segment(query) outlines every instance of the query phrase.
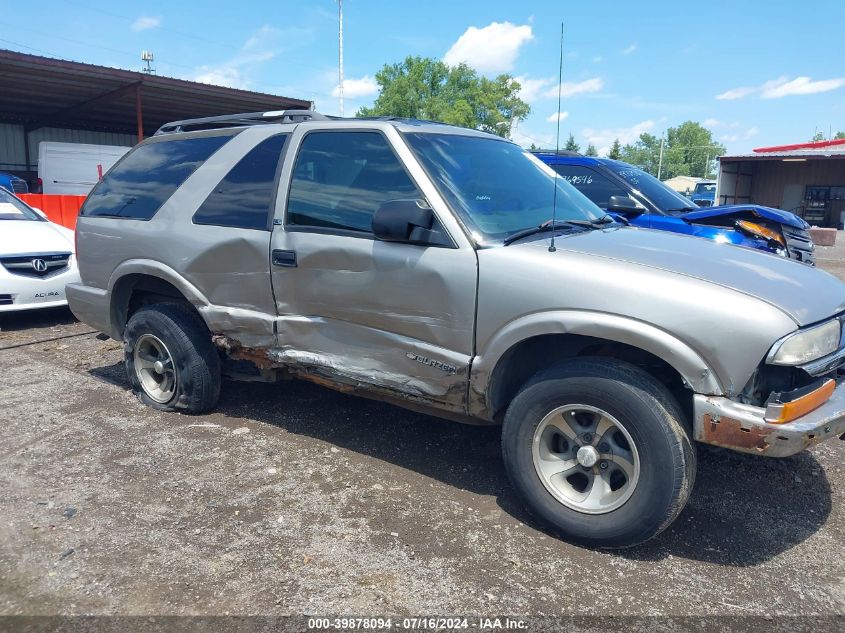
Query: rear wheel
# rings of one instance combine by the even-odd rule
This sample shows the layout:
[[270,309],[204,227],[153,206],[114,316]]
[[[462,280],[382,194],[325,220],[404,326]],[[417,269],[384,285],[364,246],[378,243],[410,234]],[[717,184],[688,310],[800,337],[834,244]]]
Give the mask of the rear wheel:
[[167,303],[145,306],[132,315],[124,331],[124,355],[127,374],[133,390],[144,404],[160,410],[199,413],[212,409],[220,397],[220,359],[211,341],[210,333],[201,318],[188,306]]
[[683,425],[681,409],[665,387],[637,367],[617,361],[597,358],[574,360],[539,374],[515,397],[506,414],[503,430],[503,458],[511,481],[524,500],[530,512],[568,540],[599,547],[628,547],[644,541],[664,530],[683,509],[693,485],[696,465],[693,446]]

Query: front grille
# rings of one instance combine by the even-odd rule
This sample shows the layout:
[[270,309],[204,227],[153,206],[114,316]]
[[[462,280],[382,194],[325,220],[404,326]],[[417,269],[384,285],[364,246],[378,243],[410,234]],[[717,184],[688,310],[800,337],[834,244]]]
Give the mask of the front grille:
[[8,294],[0,294],[0,306],[7,305],[11,305],[13,304],[13,300],[12,295]]
[[814,265],[815,263],[814,249],[815,247],[808,231],[783,225],[782,228],[783,234],[786,240],[787,251],[790,258],[809,264]]
[[68,268],[71,253],[49,253],[45,254],[32,254],[0,257],[0,263],[9,273],[28,277],[45,278],[61,272]]

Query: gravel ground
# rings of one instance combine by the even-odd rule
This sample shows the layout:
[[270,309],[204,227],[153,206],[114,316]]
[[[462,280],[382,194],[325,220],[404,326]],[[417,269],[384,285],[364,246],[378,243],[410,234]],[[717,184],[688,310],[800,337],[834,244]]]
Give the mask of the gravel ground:
[[[219,410],[196,418],[158,412],[141,406],[127,389],[118,343],[100,340],[65,310],[0,317],[0,554],[0,614],[208,615],[213,614],[346,614],[697,615],[832,615],[845,613],[845,486],[845,443],[833,440],[786,460],[772,460],[699,446],[699,475],[689,504],[672,528],[644,546],[620,552],[601,552],[575,547],[548,535],[524,513],[508,484],[501,464],[498,429],[465,426],[336,393],[308,383],[225,383]],[[845,237],[837,247],[819,250],[820,264],[838,274],[845,274]]]

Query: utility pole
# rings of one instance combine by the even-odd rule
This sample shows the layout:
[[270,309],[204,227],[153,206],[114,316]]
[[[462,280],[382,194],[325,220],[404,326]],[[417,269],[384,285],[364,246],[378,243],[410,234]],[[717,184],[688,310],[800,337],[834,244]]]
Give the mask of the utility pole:
[[344,117],[344,79],[343,56],[343,10],[342,6],[343,0],[338,0],[339,12],[339,104],[340,116]]
[[664,149],[664,133],[661,136],[661,141],[659,155],[659,160],[657,177],[660,181],[662,170],[662,165]]

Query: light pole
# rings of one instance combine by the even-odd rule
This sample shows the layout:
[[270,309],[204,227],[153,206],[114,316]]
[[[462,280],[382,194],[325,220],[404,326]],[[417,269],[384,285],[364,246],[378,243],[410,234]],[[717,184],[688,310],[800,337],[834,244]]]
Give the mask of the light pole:
[[344,80],[343,57],[343,10],[342,8],[343,0],[338,0],[339,14],[339,104],[340,116],[344,117]]

